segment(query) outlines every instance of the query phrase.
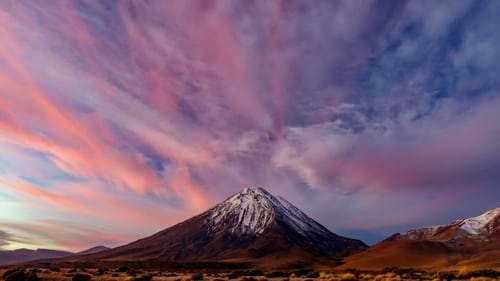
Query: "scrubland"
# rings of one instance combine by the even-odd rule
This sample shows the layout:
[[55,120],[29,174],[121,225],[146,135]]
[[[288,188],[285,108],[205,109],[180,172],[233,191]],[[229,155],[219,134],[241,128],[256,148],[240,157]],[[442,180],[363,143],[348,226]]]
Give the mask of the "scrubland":
[[187,272],[151,271],[124,267],[116,268],[67,268],[49,267],[39,268],[26,267],[18,268],[0,269],[1,280],[6,281],[354,281],[358,280],[363,281],[417,281],[421,280],[440,281],[466,280],[471,281],[500,281],[500,271],[492,270],[479,270],[471,271],[464,269],[453,271],[434,272],[411,269],[388,268],[380,271],[363,271],[352,269],[344,271],[320,271],[307,269],[303,270],[285,271],[237,270],[229,272]]

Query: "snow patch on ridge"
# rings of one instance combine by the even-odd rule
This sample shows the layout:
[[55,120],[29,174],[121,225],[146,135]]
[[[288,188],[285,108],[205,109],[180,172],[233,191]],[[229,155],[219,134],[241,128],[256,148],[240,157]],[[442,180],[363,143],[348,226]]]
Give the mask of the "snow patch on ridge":
[[437,233],[437,231],[444,225],[434,225],[436,226],[431,226],[418,229],[410,230],[403,234],[407,239],[414,240],[418,240],[427,238],[431,237]]
[[476,235],[481,234],[488,231],[487,227],[496,217],[500,216],[500,207],[486,212],[476,217],[469,218],[462,221],[460,225],[461,229],[471,234]]
[[[427,239],[440,241],[443,240],[451,240],[453,235],[455,240],[467,237],[480,240],[496,231],[500,228],[500,224],[495,222],[500,218],[500,207],[486,212],[478,216],[456,221],[447,225],[440,225],[411,230],[401,235],[402,239],[419,240],[425,240]],[[458,230],[458,234],[454,233]]]
[[279,203],[276,207],[280,208],[280,213],[284,215],[284,218],[293,229],[302,235],[306,235],[307,233],[314,232],[320,233],[327,232],[327,230],[306,215],[296,207],[283,198],[278,195],[277,199]]

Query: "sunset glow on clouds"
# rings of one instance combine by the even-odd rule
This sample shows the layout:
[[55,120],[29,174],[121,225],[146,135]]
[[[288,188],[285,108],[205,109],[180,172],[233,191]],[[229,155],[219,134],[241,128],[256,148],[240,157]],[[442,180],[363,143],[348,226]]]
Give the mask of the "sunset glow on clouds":
[[445,223],[499,206],[500,190],[500,40],[500,1],[398,1],[394,3],[371,1],[46,1],[3,1],[0,6],[0,248],[39,247],[79,250],[100,244],[116,246],[150,234],[196,214],[245,187],[260,186],[285,197],[333,231],[372,243],[391,233],[423,225]]

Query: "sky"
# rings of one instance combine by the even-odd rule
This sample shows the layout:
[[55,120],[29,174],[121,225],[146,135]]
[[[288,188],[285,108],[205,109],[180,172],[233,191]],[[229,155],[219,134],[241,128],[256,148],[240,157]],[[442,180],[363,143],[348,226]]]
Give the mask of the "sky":
[[125,1],[9,1],[0,1],[0,249],[48,248],[78,251],[97,245],[118,246],[149,235],[202,212],[245,187],[259,186],[284,197],[333,232],[373,244],[396,232],[468,218],[500,206],[500,6],[500,1],[422,1],[293,1]]

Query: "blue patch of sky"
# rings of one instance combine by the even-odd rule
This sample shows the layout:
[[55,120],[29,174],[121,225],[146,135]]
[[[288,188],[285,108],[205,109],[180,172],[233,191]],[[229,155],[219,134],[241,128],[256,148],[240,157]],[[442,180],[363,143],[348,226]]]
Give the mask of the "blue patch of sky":
[[[39,187],[46,188],[50,188],[51,186],[50,182],[74,182],[81,181],[82,179],[67,173],[59,169],[56,165],[51,162],[50,157],[46,153],[27,148],[23,148],[14,146],[7,149],[16,149],[20,156],[20,159],[16,158],[16,154],[12,155],[5,155],[5,157],[0,157],[0,174],[15,176],[23,179]],[[42,176],[41,177],[30,175],[30,169],[35,169],[36,167],[40,167],[38,170]]]
[[18,199],[14,196],[14,195],[0,190],[0,198],[5,199],[3,200],[14,201]]
[[180,110],[184,117],[188,118],[192,123],[197,124],[201,124],[200,119],[197,113],[190,104],[189,101],[186,100],[182,98],[179,98],[178,101],[178,105]]
[[149,167],[155,170],[158,174],[164,171],[166,167],[166,162],[164,158],[158,154],[155,153],[149,150],[142,150],[142,154],[146,157],[146,162]]
[[195,167],[192,165],[188,165],[188,171],[191,178],[194,182],[200,185],[204,185],[205,183],[205,182],[198,172],[197,172]]
[[387,234],[384,233],[384,234],[366,231],[352,230],[349,230],[345,231],[339,231],[339,234],[348,237],[353,237],[361,240],[368,245],[373,245],[381,241],[386,238],[387,238]]
[[40,188],[44,188],[44,189],[50,186],[46,181],[39,178],[33,177],[31,176],[21,175],[18,177]]
[[[467,78],[460,74],[464,72],[474,76],[484,75],[479,67],[469,64],[465,70],[457,68],[453,61],[453,56],[462,48],[464,35],[467,28],[478,28],[471,24],[478,18],[482,16],[481,9],[488,9],[487,5],[477,3],[464,14],[458,17],[451,23],[443,36],[435,39],[429,38],[423,33],[424,19],[420,19],[407,23],[398,36],[374,52],[373,56],[367,61],[366,69],[361,77],[359,93],[373,106],[368,113],[372,118],[386,109],[387,100],[396,96],[400,98],[405,95],[411,99],[415,94],[419,94],[421,99],[426,99],[427,106],[422,108],[415,118],[417,119],[430,114],[435,107],[444,98],[464,96],[471,98],[480,96],[490,91],[491,87],[486,81],[477,85],[472,89],[462,89],[458,86],[467,83],[459,79]],[[402,55],[400,49],[406,45],[413,46],[408,55]],[[391,112],[398,112],[397,108],[391,108]],[[412,84],[407,83],[413,79]],[[404,105],[396,104],[396,107]]]
[[147,166],[152,169],[160,176],[171,162],[170,159],[163,156],[158,153],[153,149],[146,144],[142,143],[139,137],[128,133],[129,132],[116,124],[110,123],[110,127],[118,139],[125,140],[116,145],[115,143],[115,148],[119,150],[124,153],[134,153],[138,152],[145,158]]

